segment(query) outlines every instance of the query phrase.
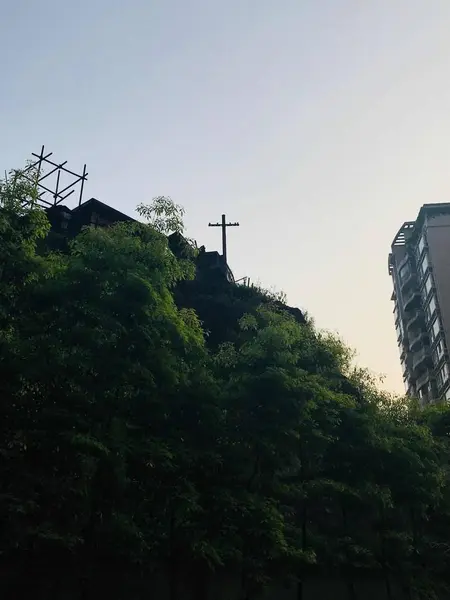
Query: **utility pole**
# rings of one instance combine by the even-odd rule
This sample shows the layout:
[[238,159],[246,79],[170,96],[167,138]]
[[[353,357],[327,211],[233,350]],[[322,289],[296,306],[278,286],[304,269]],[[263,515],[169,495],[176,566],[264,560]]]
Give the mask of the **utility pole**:
[[230,223],[232,222],[226,223],[226,217],[224,213],[222,216],[221,223],[213,223],[215,224],[209,223],[208,226],[211,227],[221,227],[222,231],[222,252],[225,263],[227,263],[227,248],[226,227],[235,227],[239,226],[239,222]]

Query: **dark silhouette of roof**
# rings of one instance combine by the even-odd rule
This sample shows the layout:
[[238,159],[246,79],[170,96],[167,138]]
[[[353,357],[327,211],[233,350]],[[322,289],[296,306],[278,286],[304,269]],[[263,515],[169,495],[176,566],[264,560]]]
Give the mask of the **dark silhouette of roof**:
[[135,221],[135,219],[108,205],[94,198],[92,198],[72,210],[72,215],[92,215],[93,213],[98,214],[101,218],[110,223],[120,222]]
[[[106,227],[119,222],[135,222],[135,219],[108,205],[94,198],[92,198],[72,209],[62,205],[53,206],[46,209],[53,235],[67,239],[75,236],[86,226]],[[234,278],[230,269],[221,256],[217,251],[206,252],[203,245],[197,258],[197,271],[199,275],[210,277],[214,274],[225,279],[229,282],[233,282]],[[183,252],[183,248],[189,244],[181,233],[176,232],[168,236],[169,245],[174,253],[181,256]],[[53,243],[54,248],[63,248],[63,239]]]

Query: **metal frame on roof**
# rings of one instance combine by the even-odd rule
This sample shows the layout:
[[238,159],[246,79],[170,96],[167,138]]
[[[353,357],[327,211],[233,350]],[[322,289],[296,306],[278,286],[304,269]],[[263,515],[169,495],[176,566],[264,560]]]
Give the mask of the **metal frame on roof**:
[[[70,196],[75,193],[78,185],[78,207],[82,202],[84,187],[88,174],[85,163],[81,174],[76,173],[66,168],[67,161],[60,163],[53,162],[50,158],[53,154],[52,152],[46,153],[43,145],[39,154],[32,153],[34,160],[21,172],[30,182],[37,185],[39,193],[37,199],[38,204],[44,207],[50,207],[59,205]],[[66,185],[61,188],[61,175],[66,176]],[[51,170],[44,172],[45,166],[49,166]],[[31,173],[36,176],[30,177]]]

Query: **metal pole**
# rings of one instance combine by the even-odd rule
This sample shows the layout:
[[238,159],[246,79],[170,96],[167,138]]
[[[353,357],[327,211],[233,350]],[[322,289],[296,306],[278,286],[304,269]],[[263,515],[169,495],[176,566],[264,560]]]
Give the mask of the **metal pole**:
[[227,252],[226,231],[226,217],[224,213],[222,216],[222,238],[223,258],[225,263],[227,263]]
[[86,164],[84,164],[83,173],[81,181],[81,185],[79,197],[79,201],[78,205],[80,206],[81,205],[84,187],[84,183],[86,179],[87,174],[86,171]]

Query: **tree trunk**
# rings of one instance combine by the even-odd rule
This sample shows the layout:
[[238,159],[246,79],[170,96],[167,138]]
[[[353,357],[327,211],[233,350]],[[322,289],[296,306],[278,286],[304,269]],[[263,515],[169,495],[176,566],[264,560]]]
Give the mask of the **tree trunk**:
[[412,592],[410,584],[403,584],[402,589],[403,594],[405,599],[408,600],[412,600]]
[[178,562],[178,557],[176,556],[175,537],[175,518],[173,513],[170,518],[169,531],[169,543],[170,547],[169,554],[169,567],[168,571],[169,579],[169,600],[178,600],[178,594],[179,584],[178,579],[179,573]]
[[389,572],[387,567],[386,552],[385,546],[386,546],[385,538],[382,532],[380,532],[381,540],[381,546],[382,568],[385,582],[385,586],[386,590],[387,600],[392,600],[392,591],[389,576]]
[[62,591],[63,587],[62,583],[63,581],[63,576],[65,573],[65,569],[62,573],[59,568],[56,568],[53,577],[53,583],[52,581],[50,596],[51,600],[60,600],[63,595]]
[[352,580],[348,579],[347,581],[347,585],[348,595],[349,600],[357,600],[356,592],[355,590],[354,583]]
[[392,591],[390,579],[389,574],[386,570],[385,573],[385,579],[386,595],[388,600],[392,600]]
[[[342,523],[345,537],[348,535],[348,526],[347,511],[345,506],[343,502],[341,502],[341,507]],[[355,600],[357,598],[353,580],[349,577],[347,577],[347,587],[349,600]],[[348,564],[350,563],[347,551],[345,552],[346,556],[347,568],[352,568],[352,565]]]
[[88,522],[84,530],[83,535],[84,544],[81,553],[81,558],[80,587],[80,600],[88,600],[91,596],[90,590],[92,574],[94,571],[95,554],[94,549],[95,536],[98,518],[97,513],[97,503],[92,500],[91,509]]
[[[302,549],[305,553],[308,543],[307,536],[307,520],[308,516],[307,501],[305,492],[303,487],[304,494],[302,507],[301,512],[301,521],[302,543]],[[300,442],[299,452],[300,464],[300,478],[303,486],[304,486],[306,477],[306,472],[304,455],[302,442]],[[300,578],[298,583],[297,594],[297,600],[303,600],[304,596],[304,591],[303,580],[304,579]]]
[[208,566],[204,563],[199,563],[193,567],[192,570],[193,579],[191,579],[190,587],[192,595],[192,600],[208,600],[209,593],[210,573]]

